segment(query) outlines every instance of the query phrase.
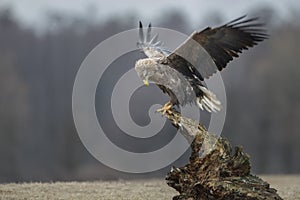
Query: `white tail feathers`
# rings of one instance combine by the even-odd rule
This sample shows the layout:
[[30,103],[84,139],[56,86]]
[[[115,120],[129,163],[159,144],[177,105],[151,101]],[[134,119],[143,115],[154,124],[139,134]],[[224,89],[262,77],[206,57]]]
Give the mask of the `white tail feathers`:
[[214,94],[206,88],[202,86],[199,86],[199,87],[203,92],[203,96],[197,98],[197,104],[203,111],[203,108],[207,110],[209,112],[216,112],[221,110],[221,102],[217,99],[215,94]]

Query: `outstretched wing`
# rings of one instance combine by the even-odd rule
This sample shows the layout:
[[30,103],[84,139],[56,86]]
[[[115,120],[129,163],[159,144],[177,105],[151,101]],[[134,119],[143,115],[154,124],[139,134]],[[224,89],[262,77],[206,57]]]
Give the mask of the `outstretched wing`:
[[221,70],[226,67],[227,63],[234,59],[232,57],[238,57],[238,54],[262,41],[268,37],[263,28],[262,29],[263,24],[257,22],[258,18],[244,19],[245,15],[222,26],[215,28],[208,27],[200,32],[195,32],[180,46],[171,54],[168,57],[169,65],[173,67],[182,73],[190,77],[195,76],[202,80],[209,77],[218,70]]
[[144,30],[141,20],[139,23],[139,42],[137,42],[137,47],[143,50],[144,52],[149,58],[162,56],[165,55],[169,55],[171,52],[163,48],[163,43],[160,41],[158,41],[158,34],[154,35],[151,39],[151,32],[152,28],[151,23],[149,24],[147,29],[146,31],[146,35],[144,34]]

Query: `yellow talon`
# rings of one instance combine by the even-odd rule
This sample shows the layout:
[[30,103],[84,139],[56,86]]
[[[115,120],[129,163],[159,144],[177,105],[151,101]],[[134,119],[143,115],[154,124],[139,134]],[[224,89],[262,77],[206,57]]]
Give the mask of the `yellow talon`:
[[167,102],[162,108],[158,109],[157,108],[157,112],[160,112],[164,115],[166,112],[170,114],[172,113],[170,109],[172,108],[172,103],[171,102]]

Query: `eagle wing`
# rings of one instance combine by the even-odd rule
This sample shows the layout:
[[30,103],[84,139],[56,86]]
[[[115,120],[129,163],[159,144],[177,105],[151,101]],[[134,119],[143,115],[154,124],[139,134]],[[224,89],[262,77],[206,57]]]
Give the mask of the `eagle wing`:
[[170,54],[172,52],[170,52],[166,49],[163,47],[163,43],[160,41],[158,41],[158,34],[154,35],[151,39],[151,30],[152,28],[151,23],[149,24],[147,30],[146,28],[146,33],[145,35],[144,30],[141,20],[139,23],[139,42],[137,42],[137,47],[143,50],[146,55],[150,58],[159,57],[165,56]]
[[221,71],[234,57],[238,57],[242,50],[246,50],[267,38],[268,36],[262,28],[263,24],[256,22],[258,18],[244,19],[247,16],[242,16],[222,26],[215,28],[208,27],[200,32],[195,32],[181,45],[171,54],[167,58],[169,65],[188,77],[202,80],[209,77],[218,70]]

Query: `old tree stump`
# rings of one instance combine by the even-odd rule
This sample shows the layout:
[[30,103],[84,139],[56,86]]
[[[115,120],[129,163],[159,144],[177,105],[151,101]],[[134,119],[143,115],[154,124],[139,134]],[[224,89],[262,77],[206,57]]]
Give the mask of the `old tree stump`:
[[204,126],[193,120],[182,116],[180,113],[173,109],[168,112],[162,113],[166,118],[170,120],[173,125],[180,130],[180,131],[191,144],[192,153],[188,164],[179,168],[173,167],[166,177],[167,184],[177,190],[180,194],[174,197],[173,200],[197,200],[226,199],[230,200],[234,199],[253,200],[268,199],[272,200],[283,199],[277,194],[275,189],[271,188],[269,184],[258,177],[250,173],[250,167],[249,156],[245,153],[243,151],[241,147],[235,147],[234,151],[233,151],[229,142],[225,139],[208,132],[204,127]]

